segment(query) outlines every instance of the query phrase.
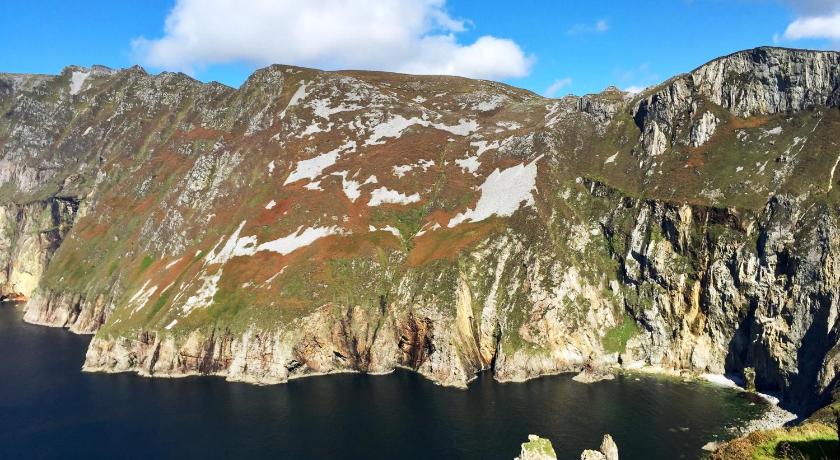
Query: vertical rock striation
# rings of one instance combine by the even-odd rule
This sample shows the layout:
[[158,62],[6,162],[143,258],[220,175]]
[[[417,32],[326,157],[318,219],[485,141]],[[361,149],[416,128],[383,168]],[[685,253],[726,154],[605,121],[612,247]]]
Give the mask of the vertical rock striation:
[[0,296],[12,300],[27,300],[32,296],[51,258],[71,228],[79,208],[79,202],[73,199],[51,198],[51,199],[23,204],[11,204],[0,207],[0,268]]

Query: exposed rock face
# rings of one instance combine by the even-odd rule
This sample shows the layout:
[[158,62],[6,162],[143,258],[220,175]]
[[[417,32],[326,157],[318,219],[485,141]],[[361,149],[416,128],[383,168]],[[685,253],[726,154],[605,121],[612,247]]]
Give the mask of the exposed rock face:
[[713,102],[741,117],[752,115],[802,111],[810,107],[827,106],[836,108],[840,103],[840,75],[836,72],[840,61],[837,53],[800,53],[778,48],[761,48],[716,59],[690,73],[691,84],[699,93]]
[[719,121],[715,115],[710,112],[705,112],[692,128],[690,142],[691,146],[696,147],[702,146],[704,144],[712,137]]
[[70,67],[58,76],[0,75],[0,194],[2,294],[27,297],[26,320],[95,334],[86,358],[85,370],[165,376],[210,374],[270,384],[300,376],[349,371],[382,373],[409,367],[441,384],[464,387],[481,370],[491,369],[499,381],[519,381],[543,375],[620,366],[647,366],[741,377],[753,367],[758,391],[780,393],[788,405],[808,409],[824,401],[837,379],[840,277],[836,138],[840,130],[838,53],[759,49],[724,57],[636,96],[611,89],[599,94],[550,100],[497,83],[442,77],[421,77],[365,72],[327,72],[276,65],[258,71],[238,90],[170,73],[152,76],[138,68],[116,71]]
[[586,449],[581,454],[581,460],[605,460],[606,457],[599,451]]
[[11,204],[0,206],[0,266],[0,296],[11,299],[26,300],[33,294],[48,263],[72,225],[78,210],[78,202],[71,199],[50,198],[51,199],[23,204]]
[[[840,107],[840,76],[837,71],[840,61],[837,53],[804,53],[778,48],[760,48],[734,54],[714,60],[687,74],[676,77],[651,91],[634,110],[634,119],[642,131],[642,145],[647,156],[653,157],[662,153],[673,143],[689,143],[696,147],[704,144],[714,133],[717,123],[714,113],[702,110],[707,104],[727,110],[737,117],[795,112],[817,107]],[[688,139],[684,139],[680,134],[685,126],[691,126]]]
[[29,322],[49,326],[65,327],[76,333],[85,334],[94,334],[104,323],[108,312],[114,308],[112,299],[106,294],[99,294],[89,299],[85,294],[62,291],[44,290],[36,293],[27,303],[24,319]]
[[528,441],[521,445],[521,454],[514,460],[556,460],[557,457],[551,442],[547,439],[534,435],[528,435]]
[[618,448],[612,437],[608,434],[605,434],[600,447],[600,450],[604,455],[607,460],[619,460]]
[[617,446],[609,434],[605,434],[600,447],[600,450],[584,450],[581,455],[581,460],[617,460],[619,459]]
[[572,378],[574,381],[587,384],[591,383],[595,383],[606,380],[612,380],[616,377],[612,373],[585,367],[582,371]]
[[[634,316],[646,325],[649,341],[642,340],[647,332],[630,340],[621,361],[630,362],[640,360],[668,367],[687,368],[742,376],[745,368],[755,365],[757,386],[772,392],[780,392],[792,399],[794,393],[823,392],[832,385],[824,376],[836,375],[837,367],[832,344],[825,333],[836,328],[837,304],[831,300],[839,280],[834,266],[838,248],[837,225],[831,210],[814,206],[805,214],[797,203],[786,200],[772,200],[763,211],[753,216],[739,215],[738,211],[686,206],[666,206],[651,202],[635,204],[631,213],[636,222],[627,242],[627,252],[617,254],[627,281],[638,286],[639,294],[650,293],[650,306],[634,311]],[[709,234],[712,230],[729,234],[714,241]],[[701,235],[691,234],[698,228],[705,228]]]

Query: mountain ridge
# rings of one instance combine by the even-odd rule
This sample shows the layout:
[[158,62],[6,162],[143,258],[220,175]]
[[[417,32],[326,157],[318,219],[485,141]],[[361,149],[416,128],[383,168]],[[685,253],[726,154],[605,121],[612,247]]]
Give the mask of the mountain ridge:
[[[546,99],[561,99],[567,96],[553,98],[543,96],[532,90],[494,80],[476,79],[454,75],[430,74],[408,74],[388,71],[353,69],[324,70],[312,67],[299,66],[290,64],[273,63],[257,69],[248,76],[243,84],[257,73],[274,68],[281,70],[286,69],[307,70],[327,73],[352,75],[374,75],[378,74],[394,76],[417,77],[440,77],[497,83],[528,92]],[[664,81],[647,88],[645,90],[662,85],[674,79],[691,74],[711,64],[746,54],[751,54],[764,50],[811,54],[836,54],[840,52],[832,50],[797,48],[763,45],[757,47],[740,50],[714,58],[686,72],[677,74]],[[164,71],[157,74],[150,73],[141,66],[136,64],[126,68],[114,68],[100,64],[93,64],[88,67],[83,65],[72,64],[65,67],[57,74],[40,73],[36,74],[0,72],[0,75],[37,76],[52,77],[77,69],[86,71],[97,67],[117,72],[130,71],[139,71],[152,77],[170,74],[182,76],[199,83],[209,85],[217,84],[235,90],[240,89],[214,80],[204,82],[183,72],[175,71]],[[608,85],[603,91],[579,95],[569,94],[576,97],[593,96],[609,91],[613,88],[624,93],[633,94],[640,94],[625,91],[614,85]]]

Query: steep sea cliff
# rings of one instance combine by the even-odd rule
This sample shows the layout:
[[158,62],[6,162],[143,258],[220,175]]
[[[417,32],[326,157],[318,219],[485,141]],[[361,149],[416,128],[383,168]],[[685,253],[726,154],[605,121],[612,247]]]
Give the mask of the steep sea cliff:
[[93,334],[84,369],[161,376],[211,374],[242,381],[276,383],[300,376],[352,371],[382,373],[408,367],[441,384],[462,387],[487,368],[498,381],[516,381],[589,367],[652,368],[667,372],[726,374],[737,380],[751,367],[759,391],[778,394],[786,406],[807,412],[827,402],[838,377],[840,242],[838,238],[837,140],[840,129],[840,57],[838,53],[762,48],[725,56],[635,95],[610,88],[599,94],[551,100],[494,82],[365,72],[326,72],[277,65],[258,71],[239,89],[197,82],[182,74],[147,75],[143,70],[68,67],[60,76],[0,75],[0,194],[2,295],[27,300],[25,320]]

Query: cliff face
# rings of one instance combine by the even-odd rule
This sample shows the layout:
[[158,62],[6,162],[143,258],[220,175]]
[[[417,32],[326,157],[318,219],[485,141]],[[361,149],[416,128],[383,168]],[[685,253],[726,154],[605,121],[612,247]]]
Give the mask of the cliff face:
[[28,297],[26,320],[95,334],[84,369],[164,376],[211,374],[271,384],[299,376],[346,371],[382,373],[405,366],[445,385],[464,386],[479,370],[492,369],[497,380],[513,381],[595,365],[646,366],[741,376],[745,367],[754,367],[759,390],[781,393],[789,404],[806,409],[820,403],[836,383],[838,364],[838,194],[834,175],[838,160],[840,73],[839,54],[760,48],[721,58],[635,96],[612,89],[596,95],[550,100],[493,82],[361,72],[331,73],[276,65],[257,72],[239,90],[196,82],[180,74],[147,75],[140,69],[67,68],[59,77],[0,75],[2,194],[4,293]]
[[836,208],[819,205],[805,208],[794,200],[772,199],[762,211],[743,213],[736,210],[649,202],[638,204],[635,226],[621,252],[615,254],[627,283],[634,286],[641,299],[638,303],[624,302],[646,331],[628,341],[627,353],[637,360],[742,377],[744,368],[756,367],[758,385],[766,391],[780,393],[789,401],[805,402],[810,399],[807,395],[828,395],[838,371],[837,352],[837,275],[838,241]]
[[23,204],[11,203],[0,207],[0,226],[3,230],[0,240],[0,277],[0,295],[7,299],[24,300],[30,297],[36,289],[39,281],[50,259],[71,227],[78,210],[78,202],[71,199],[51,198],[46,200]]

